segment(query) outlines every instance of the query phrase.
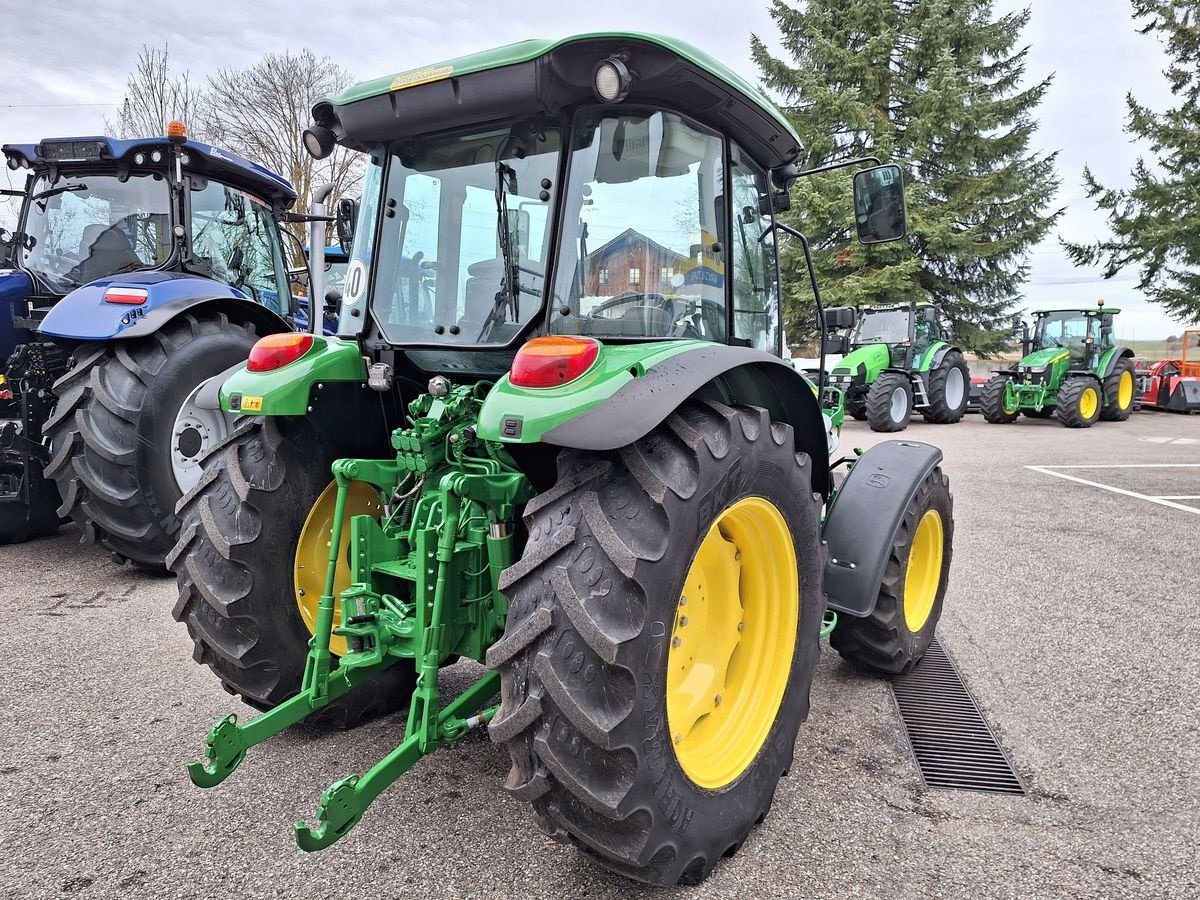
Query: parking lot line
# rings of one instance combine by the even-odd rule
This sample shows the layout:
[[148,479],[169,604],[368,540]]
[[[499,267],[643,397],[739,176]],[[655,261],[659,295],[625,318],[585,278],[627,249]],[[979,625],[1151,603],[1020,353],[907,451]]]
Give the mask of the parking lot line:
[[1059,469],[1177,468],[1200,468],[1200,464],[1129,464],[1121,465],[1025,466],[1034,471],[1119,494],[1143,500],[1190,513],[1200,515],[1200,509],[1173,502],[1172,499],[1185,499],[1180,497],[1170,499],[1148,495],[1081,478],[1054,470]]

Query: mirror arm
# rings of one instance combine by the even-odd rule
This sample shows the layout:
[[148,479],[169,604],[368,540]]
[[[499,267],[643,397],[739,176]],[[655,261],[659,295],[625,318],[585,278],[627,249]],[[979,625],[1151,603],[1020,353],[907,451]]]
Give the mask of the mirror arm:
[[823,397],[826,376],[825,367],[825,348],[826,324],[823,304],[812,258],[809,241],[802,232],[785,223],[776,220],[773,224],[775,228],[781,230],[800,241],[804,254],[811,287],[814,295],[820,338],[819,369],[818,374],[818,397]]
[[793,181],[806,176],[834,171],[841,169],[869,164],[876,166],[882,165],[881,161],[875,156],[864,156],[825,165],[797,172],[791,179]]

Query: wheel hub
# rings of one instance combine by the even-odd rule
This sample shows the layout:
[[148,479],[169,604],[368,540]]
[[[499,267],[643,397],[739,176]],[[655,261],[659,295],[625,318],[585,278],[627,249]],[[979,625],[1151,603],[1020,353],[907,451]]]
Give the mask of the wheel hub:
[[178,489],[185,494],[198,484],[202,472],[201,459],[228,435],[231,429],[231,419],[220,410],[197,406],[196,400],[202,385],[198,385],[189,395],[177,413],[172,433],[171,456],[172,469]]
[[794,546],[786,520],[774,505],[762,498],[750,496],[721,512],[701,543],[686,577],[676,611],[667,660],[667,715],[675,755],[685,774],[701,788],[718,789],[733,782],[752,764],[772,728],[788,684],[798,625],[799,589]]
[[957,410],[962,403],[965,392],[963,375],[959,367],[953,367],[948,371],[945,382],[944,397],[947,407],[952,410]]
[[907,396],[905,390],[898,386],[892,393],[891,402],[891,415],[892,421],[898,423],[902,421],[907,407]]
[[910,547],[904,582],[904,614],[906,624],[911,632],[916,633],[924,627],[932,611],[940,584],[943,554],[943,525],[941,517],[936,509],[928,509],[919,522]]

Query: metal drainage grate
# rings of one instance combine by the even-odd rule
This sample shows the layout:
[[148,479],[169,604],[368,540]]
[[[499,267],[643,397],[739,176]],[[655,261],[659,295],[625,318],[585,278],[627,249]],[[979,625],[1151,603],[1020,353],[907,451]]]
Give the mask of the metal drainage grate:
[[893,679],[892,690],[924,783],[931,788],[966,790],[992,793],[1025,794],[1018,775],[991,730],[953,663],[935,637],[923,658],[910,673]]

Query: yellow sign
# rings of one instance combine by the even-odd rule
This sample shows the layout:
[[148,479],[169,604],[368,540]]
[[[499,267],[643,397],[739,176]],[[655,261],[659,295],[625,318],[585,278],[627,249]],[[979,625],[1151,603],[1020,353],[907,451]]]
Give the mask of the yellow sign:
[[427,68],[397,75],[393,79],[390,89],[394,91],[444,79],[451,76],[454,70],[452,64],[438,67]]
[[241,409],[242,412],[261,412],[263,407],[263,398],[254,396],[244,396],[242,400]]

